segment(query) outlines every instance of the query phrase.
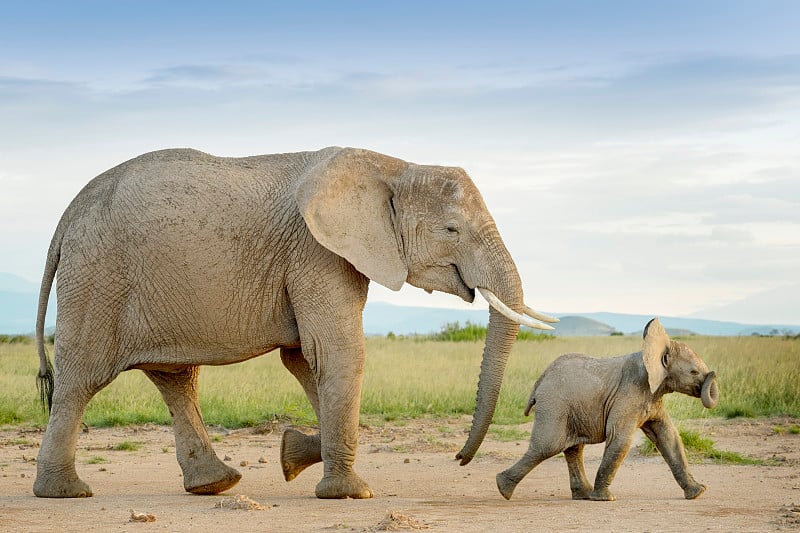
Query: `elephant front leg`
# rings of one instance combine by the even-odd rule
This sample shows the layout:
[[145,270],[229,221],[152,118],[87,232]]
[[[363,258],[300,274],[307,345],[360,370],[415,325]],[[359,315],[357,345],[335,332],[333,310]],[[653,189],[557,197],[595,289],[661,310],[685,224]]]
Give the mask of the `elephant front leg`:
[[240,480],[241,476],[239,472],[223,463],[214,453],[203,421],[198,402],[197,383],[200,368],[193,366],[176,372],[144,371],[158,388],[172,415],[176,444],[176,454],[183,473],[185,491],[197,494],[216,494],[231,488]]
[[686,499],[694,499],[700,496],[706,490],[706,486],[696,481],[689,471],[688,464],[680,434],[667,413],[663,412],[661,418],[651,420],[642,427],[643,431],[655,445],[669,466],[675,479],[683,490]]
[[[309,435],[290,428],[285,431],[282,438],[280,452],[280,460],[285,480],[290,481],[308,467],[322,461],[320,433]],[[300,348],[282,348],[280,353],[283,364],[296,378],[303,388],[313,408],[319,422],[320,418],[319,403],[316,379]]]
[[612,501],[616,500],[609,488],[620,466],[624,460],[631,446],[633,433],[636,429],[622,428],[618,428],[607,433],[612,435],[606,442],[605,451],[596,475],[594,488],[589,497],[589,499],[597,501]]
[[564,454],[568,467],[572,499],[581,500],[585,500],[590,499],[593,488],[586,477],[583,460],[583,455],[584,445],[580,444],[571,447],[564,450]]
[[[358,427],[364,357],[363,336],[361,344],[354,349],[336,354],[316,354],[321,444],[321,455],[324,466],[324,476],[317,486],[315,492],[318,498],[373,498],[373,491],[353,470],[358,443]],[[320,366],[321,361],[326,362]]]

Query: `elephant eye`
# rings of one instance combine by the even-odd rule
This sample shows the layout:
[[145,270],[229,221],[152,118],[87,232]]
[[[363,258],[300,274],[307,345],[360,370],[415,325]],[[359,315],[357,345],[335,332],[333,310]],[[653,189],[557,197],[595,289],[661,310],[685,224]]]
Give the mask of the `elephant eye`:
[[696,376],[700,374],[701,373],[697,370],[691,370],[691,375]]
[[453,224],[447,224],[445,228],[448,233],[452,235],[456,235],[459,234],[459,229],[457,225]]

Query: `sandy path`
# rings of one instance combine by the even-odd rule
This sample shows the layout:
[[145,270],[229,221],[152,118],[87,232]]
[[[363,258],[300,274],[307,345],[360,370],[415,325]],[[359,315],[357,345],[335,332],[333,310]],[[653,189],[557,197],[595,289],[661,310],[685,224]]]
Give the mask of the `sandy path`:
[[[78,472],[93,488],[95,497],[79,500],[36,499],[31,492],[41,432],[8,428],[0,433],[0,530],[27,532],[58,531],[361,531],[427,529],[435,531],[755,531],[800,529],[800,435],[775,431],[773,427],[797,425],[800,421],[787,419],[701,422],[700,430],[715,441],[716,448],[774,461],[775,466],[731,466],[702,463],[691,465],[694,476],[709,488],[698,500],[686,501],[661,457],[644,457],[632,451],[611,486],[617,502],[571,501],[565,462],[559,457],[545,462],[521,483],[511,501],[505,501],[496,490],[493,476],[513,463],[523,452],[528,441],[512,442],[485,441],[479,456],[469,465],[461,468],[453,458],[463,441],[468,419],[417,421],[402,427],[363,428],[357,470],[371,485],[377,496],[370,500],[324,501],[313,497],[314,487],[321,476],[321,465],[310,468],[289,484],[283,481],[278,463],[279,431],[267,434],[246,429],[217,435],[216,451],[244,474],[239,484],[223,496],[195,496],[183,492],[180,470],[175,459],[171,428],[152,426],[92,430],[79,436]],[[243,495],[265,508],[250,511],[216,507],[224,497]],[[603,446],[589,446],[586,454],[587,474],[593,478]],[[125,440],[143,444],[137,451],[114,451],[109,448]],[[131,510],[155,516],[155,522],[130,522]],[[91,459],[100,457],[108,462],[90,465]]]

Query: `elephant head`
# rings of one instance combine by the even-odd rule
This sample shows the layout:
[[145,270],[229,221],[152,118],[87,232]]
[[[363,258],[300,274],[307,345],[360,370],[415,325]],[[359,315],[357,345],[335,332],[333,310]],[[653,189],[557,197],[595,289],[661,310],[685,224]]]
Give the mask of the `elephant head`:
[[674,391],[701,398],[704,407],[711,409],[716,406],[719,394],[715,371],[709,371],[705,362],[690,348],[686,344],[671,340],[658,320],[654,318],[646,326],[644,330],[643,360],[648,374],[648,380],[651,392],[655,394],[661,388],[665,394]]
[[328,249],[348,260],[354,267],[369,278],[393,290],[399,290],[405,281],[430,293],[435,290],[456,295],[469,302],[473,301],[477,289],[491,304],[489,326],[480,373],[475,414],[468,441],[458,456],[464,465],[471,460],[485,435],[494,412],[508,356],[520,324],[543,329],[553,329],[522,315],[552,322],[557,320],[535,312],[525,305],[520,277],[479,192],[462,168],[418,165],[362,149],[333,148],[300,180],[295,196],[304,220],[315,239]]

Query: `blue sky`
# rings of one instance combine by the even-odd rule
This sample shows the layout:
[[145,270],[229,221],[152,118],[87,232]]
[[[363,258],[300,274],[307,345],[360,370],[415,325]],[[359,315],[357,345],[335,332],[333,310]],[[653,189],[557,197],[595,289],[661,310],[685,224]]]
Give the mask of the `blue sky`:
[[[38,281],[51,233],[68,202],[91,177],[142,152],[186,145],[223,156],[307,150],[332,145],[365,147],[419,163],[464,166],[480,188],[519,267],[531,306],[551,311],[608,311],[800,324],[800,31],[800,3],[794,2],[399,2],[28,2],[0,3],[0,250],[0,270]],[[373,284],[370,299],[413,305],[463,306],[455,296],[426,294],[410,287],[394,294]],[[749,298],[760,303],[749,308],[721,306]]]

